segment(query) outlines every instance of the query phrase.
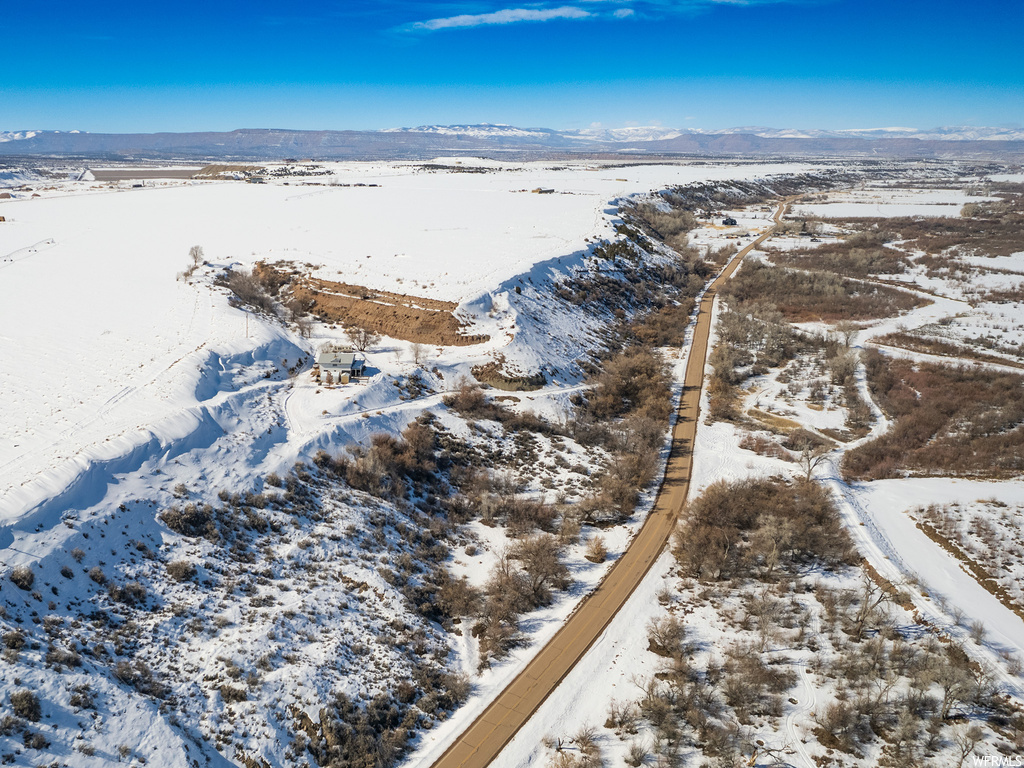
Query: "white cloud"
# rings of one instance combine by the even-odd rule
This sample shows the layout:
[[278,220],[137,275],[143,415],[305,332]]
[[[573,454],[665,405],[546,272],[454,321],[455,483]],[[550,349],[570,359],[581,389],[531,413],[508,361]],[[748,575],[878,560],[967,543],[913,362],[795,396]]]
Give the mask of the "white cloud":
[[504,9],[489,13],[477,14],[463,14],[450,17],[433,19],[409,24],[404,28],[414,31],[432,31],[447,29],[469,28],[488,25],[500,25],[524,22],[538,22],[556,19],[582,19],[592,16],[589,12],[571,5],[546,9]]
[[[469,29],[478,27],[558,20],[647,18],[656,19],[682,14],[688,15],[706,12],[718,6],[749,6],[779,4],[817,4],[831,0],[569,0],[575,4],[554,6],[560,0],[538,0],[526,8],[509,8],[480,13],[468,13],[446,16],[408,23],[396,28],[400,32],[430,32],[448,29]],[[456,1],[440,4],[426,3],[447,10],[468,4]]]

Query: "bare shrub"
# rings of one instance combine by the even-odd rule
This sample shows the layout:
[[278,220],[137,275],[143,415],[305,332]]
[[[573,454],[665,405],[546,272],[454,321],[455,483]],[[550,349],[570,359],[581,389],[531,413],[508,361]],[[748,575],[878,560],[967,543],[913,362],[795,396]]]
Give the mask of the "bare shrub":
[[702,495],[687,505],[684,523],[675,537],[675,555],[686,572],[699,578],[712,580],[747,573],[772,570],[778,562],[818,559],[828,562],[847,562],[852,556],[851,543],[827,491],[811,483],[790,483],[780,478],[754,478],[729,483],[720,481],[709,486]]
[[603,538],[599,535],[592,535],[588,541],[585,556],[590,562],[599,563],[603,563],[607,557],[608,551]]
[[648,625],[649,650],[660,656],[670,657],[683,655],[685,649],[686,629],[684,624],[674,615],[667,615],[658,620],[652,619]]
[[172,531],[192,538],[205,537],[214,541],[218,538],[213,507],[208,504],[200,504],[188,503],[184,507],[172,506],[158,516]]
[[113,670],[114,677],[144,694],[159,697],[164,696],[165,688],[158,680],[150,668],[141,659],[136,659],[133,663],[126,660],[118,661]]
[[856,729],[859,722],[858,712],[848,702],[838,701],[830,704],[815,718],[819,727],[817,731],[825,747],[832,747],[847,752],[853,752],[855,745]]
[[903,473],[973,475],[1002,477],[1019,474],[1024,468],[1024,395],[1024,376],[974,367],[931,364],[889,357],[870,349],[865,355],[869,384],[881,408],[896,423],[883,435],[846,453],[842,465],[844,476],[850,479],[879,479],[899,476]]
[[196,577],[196,569],[194,564],[185,560],[178,560],[170,563],[166,566],[167,574],[177,582],[190,581]]
[[131,581],[122,586],[113,582],[108,584],[108,593],[113,600],[120,603],[131,606],[145,603],[147,592],[146,588],[138,581]]
[[217,282],[230,290],[234,296],[234,300],[237,304],[247,306],[259,312],[270,315],[275,315],[275,308],[273,299],[267,292],[257,273],[252,271],[236,270],[231,270],[218,277]]
[[509,553],[511,557],[521,562],[526,579],[527,595],[532,607],[548,604],[551,600],[551,589],[565,590],[572,582],[569,571],[561,560],[557,538],[548,534],[539,534],[516,542]]
[[473,635],[479,638],[479,652],[481,665],[486,665],[491,657],[501,658],[523,641],[519,629],[519,616],[532,607],[532,592],[530,580],[524,572],[515,566],[513,559],[507,552],[500,554],[485,588],[485,600],[479,620],[473,627]]
[[19,588],[27,591],[31,589],[33,585],[35,577],[31,567],[27,565],[14,567],[9,576],[10,580]]
[[32,722],[38,722],[41,717],[41,706],[37,695],[28,689],[18,689],[10,694],[10,699],[12,710],[16,715]]
[[645,743],[634,741],[629,744],[627,755],[625,759],[626,763],[633,768],[639,768],[647,762],[650,756],[650,751]]
[[223,684],[219,689],[222,699],[227,703],[234,703],[243,702],[248,700],[248,694],[244,688]]
[[19,650],[25,646],[26,642],[25,634],[21,629],[5,632],[0,638],[5,648]]

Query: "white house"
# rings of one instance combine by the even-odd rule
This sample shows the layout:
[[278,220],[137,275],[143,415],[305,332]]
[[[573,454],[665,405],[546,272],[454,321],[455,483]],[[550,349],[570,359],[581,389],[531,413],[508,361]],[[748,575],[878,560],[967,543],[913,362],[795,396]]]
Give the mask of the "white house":
[[335,382],[342,383],[349,378],[362,375],[365,367],[365,361],[356,357],[356,352],[352,350],[342,351],[323,351],[317,354],[316,362],[319,368],[321,379],[326,378],[327,373],[331,373],[331,379]]

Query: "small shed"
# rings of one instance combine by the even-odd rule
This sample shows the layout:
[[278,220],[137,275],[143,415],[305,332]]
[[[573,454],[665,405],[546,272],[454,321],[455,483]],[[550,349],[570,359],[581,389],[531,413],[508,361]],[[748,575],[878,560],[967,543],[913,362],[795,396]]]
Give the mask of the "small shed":
[[325,377],[327,373],[331,373],[331,379],[336,382],[343,382],[352,377],[362,376],[365,369],[365,361],[356,357],[357,353],[351,349],[341,351],[327,351],[321,352],[317,355],[316,362],[319,367],[321,377]]

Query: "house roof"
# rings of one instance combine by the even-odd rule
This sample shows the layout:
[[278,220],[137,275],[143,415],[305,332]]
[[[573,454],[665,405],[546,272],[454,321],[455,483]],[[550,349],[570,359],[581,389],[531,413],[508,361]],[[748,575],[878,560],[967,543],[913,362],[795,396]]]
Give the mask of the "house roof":
[[353,368],[356,363],[356,353],[353,351],[332,351],[328,352],[320,352],[317,356],[316,361],[321,367],[342,368]]

